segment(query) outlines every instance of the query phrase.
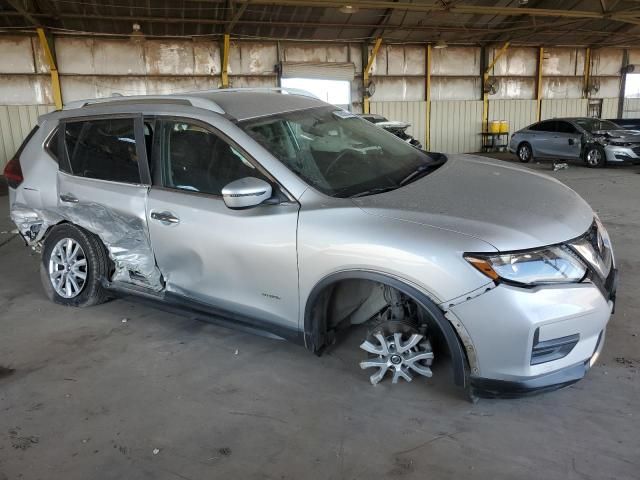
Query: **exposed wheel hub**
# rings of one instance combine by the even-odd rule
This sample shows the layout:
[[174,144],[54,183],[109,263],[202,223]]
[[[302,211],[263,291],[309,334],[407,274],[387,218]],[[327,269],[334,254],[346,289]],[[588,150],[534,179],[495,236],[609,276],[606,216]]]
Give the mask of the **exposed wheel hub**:
[[377,372],[370,376],[370,382],[375,385],[380,382],[389,370],[392,374],[392,383],[396,384],[401,377],[409,382],[413,380],[412,373],[416,373],[427,377],[432,377],[431,365],[434,358],[430,342],[424,335],[420,334],[413,328],[404,324],[402,329],[395,328],[390,324],[378,329],[366,340],[359,347],[370,354],[370,358],[360,363],[361,369],[376,368]]

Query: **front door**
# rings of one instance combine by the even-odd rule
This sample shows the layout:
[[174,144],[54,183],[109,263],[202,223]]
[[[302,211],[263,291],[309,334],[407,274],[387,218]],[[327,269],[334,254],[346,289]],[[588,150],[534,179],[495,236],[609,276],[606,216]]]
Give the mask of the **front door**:
[[298,329],[298,282],[296,236],[299,205],[282,194],[282,201],[278,204],[265,204],[245,210],[231,210],[225,204],[221,195],[222,188],[231,181],[246,177],[262,178],[272,184],[275,192],[281,191],[276,182],[238,146],[208,125],[193,120],[175,119],[161,119],[156,122],[156,138],[154,142],[154,162],[161,169],[160,184],[151,188],[148,199],[147,212],[151,239],[158,265],[165,279],[167,291],[254,320],[263,321],[273,326],[293,331]]
[[558,120],[556,123],[556,132],[553,134],[551,142],[552,156],[559,159],[579,159],[581,148],[581,140],[582,136],[572,124],[566,121]]

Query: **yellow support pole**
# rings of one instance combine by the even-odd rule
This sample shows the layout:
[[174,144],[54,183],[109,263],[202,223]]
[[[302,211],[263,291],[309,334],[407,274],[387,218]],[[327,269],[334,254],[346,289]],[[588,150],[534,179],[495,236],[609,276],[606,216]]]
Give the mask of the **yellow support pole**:
[[509,47],[510,43],[508,40],[496,53],[492,61],[486,69],[483,75],[483,81],[482,85],[483,89],[483,130],[484,132],[488,131],[488,118],[489,110],[488,97],[488,93],[485,87],[490,75],[490,72],[497,62],[500,57],[506,52]]
[[37,32],[41,46],[43,50],[49,66],[52,85],[52,89],[55,105],[57,110],[63,109],[61,90],[58,71],[54,57],[43,28],[37,28]]
[[540,47],[539,50],[538,66],[537,71],[536,97],[537,103],[537,119],[538,123],[541,119],[542,91],[542,77],[543,69],[544,51],[544,47]]
[[584,71],[584,98],[589,98],[589,88],[591,64],[591,48],[586,48],[585,56]]
[[229,60],[230,40],[230,34],[226,33],[223,38],[223,54],[222,58],[221,79],[221,88],[229,88],[228,67]]
[[[372,51],[369,56],[368,61],[366,67],[363,71],[363,85],[366,91],[370,83],[370,73],[377,54],[381,45],[382,39],[381,37],[377,38]],[[365,92],[363,98],[363,112],[366,114],[370,113],[370,108],[369,95]]]
[[425,146],[425,150],[429,151],[430,145],[430,127],[431,93],[431,75],[432,53],[432,49],[431,44],[428,44],[426,50],[426,70],[425,89],[426,111],[426,116],[425,123],[426,129]]

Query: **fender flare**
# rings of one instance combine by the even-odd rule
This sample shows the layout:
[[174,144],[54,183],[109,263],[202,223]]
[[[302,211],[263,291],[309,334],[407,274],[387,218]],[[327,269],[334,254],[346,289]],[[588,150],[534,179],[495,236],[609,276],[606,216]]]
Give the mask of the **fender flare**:
[[305,305],[304,318],[304,338],[305,346],[314,352],[319,353],[324,345],[324,338],[326,334],[321,328],[320,322],[316,321],[316,310],[319,297],[326,287],[343,280],[368,280],[380,283],[396,289],[416,301],[431,317],[440,329],[446,342],[451,356],[454,381],[455,385],[462,387],[467,387],[467,363],[465,351],[453,327],[437,304],[426,294],[415,287],[395,277],[389,275],[370,271],[354,270],[334,273],[324,278],[315,285],[308,297]]

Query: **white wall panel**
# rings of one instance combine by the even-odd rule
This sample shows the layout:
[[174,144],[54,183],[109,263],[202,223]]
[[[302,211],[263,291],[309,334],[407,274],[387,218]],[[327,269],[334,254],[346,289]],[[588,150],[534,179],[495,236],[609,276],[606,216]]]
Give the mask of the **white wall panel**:
[[640,118],[640,98],[627,98],[624,100],[623,113],[623,118]]
[[145,64],[145,58],[143,46],[141,42],[133,42],[127,39],[102,39],[99,41],[95,41],[92,46],[92,50],[94,69],[94,73],[104,75],[143,75],[146,73]]
[[616,76],[620,75],[623,59],[624,52],[622,49],[614,48],[604,48],[600,49],[596,49],[592,51],[591,62],[591,76],[610,75]]
[[509,131],[512,133],[536,122],[537,110],[537,102],[534,100],[489,100],[489,120],[495,120],[499,121],[504,120],[509,122]]
[[481,89],[481,81],[480,77],[432,77],[431,82],[431,99],[434,101],[457,100],[477,100],[482,98]]
[[375,85],[375,92],[371,99],[374,101],[416,101],[425,99],[425,80],[420,77],[382,77],[378,76],[372,80]]
[[433,76],[476,76],[480,75],[480,48],[476,47],[452,47],[454,46],[443,49],[436,49],[432,48],[431,72]]
[[[506,52],[498,59],[493,68],[492,75],[499,76],[536,76],[538,51],[538,48],[523,48],[513,47],[506,50]],[[496,55],[500,48],[500,46],[491,50],[489,54],[489,63]]]
[[560,117],[571,117],[586,116],[588,108],[588,99],[554,99],[556,100],[546,99],[542,100],[541,113],[542,120],[546,119]]
[[490,99],[498,100],[505,99],[520,99],[529,100],[535,98],[536,90],[536,79],[531,77],[497,77],[498,85],[498,90],[496,94],[490,95]]
[[53,98],[51,88],[51,81],[49,75],[0,75],[0,101],[3,104],[17,105],[34,104],[48,104],[53,102]]
[[482,115],[483,101],[433,101],[431,105],[431,116],[430,123],[431,135],[430,150],[448,153],[464,153],[480,151],[481,145]]
[[582,76],[584,73],[585,59],[585,49],[579,48],[544,48],[543,66],[542,70],[544,76]]
[[601,118],[606,119],[614,119],[618,117],[618,98],[604,98],[602,102],[602,109]]
[[0,105],[0,168],[3,168],[6,163],[14,154],[26,136],[36,123],[38,116],[54,110],[54,105]]
[[580,99],[583,95],[583,77],[550,77],[542,79],[542,98],[551,99]]
[[614,97],[619,95],[620,89],[620,77],[592,77],[592,82],[594,81],[599,84],[599,88],[597,92],[591,94],[591,98],[609,98]]
[[410,101],[406,102],[400,101],[392,101],[388,102],[370,102],[370,112],[382,115],[391,120],[408,122],[412,125],[406,131],[419,140],[424,146],[426,138],[426,101]]
[[0,73],[12,73],[16,74],[23,73],[35,73],[34,58],[32,52],[32,48],[31,37],[25,36],[4,36],[0,38],[0,50],[2,53],[0,64]]

